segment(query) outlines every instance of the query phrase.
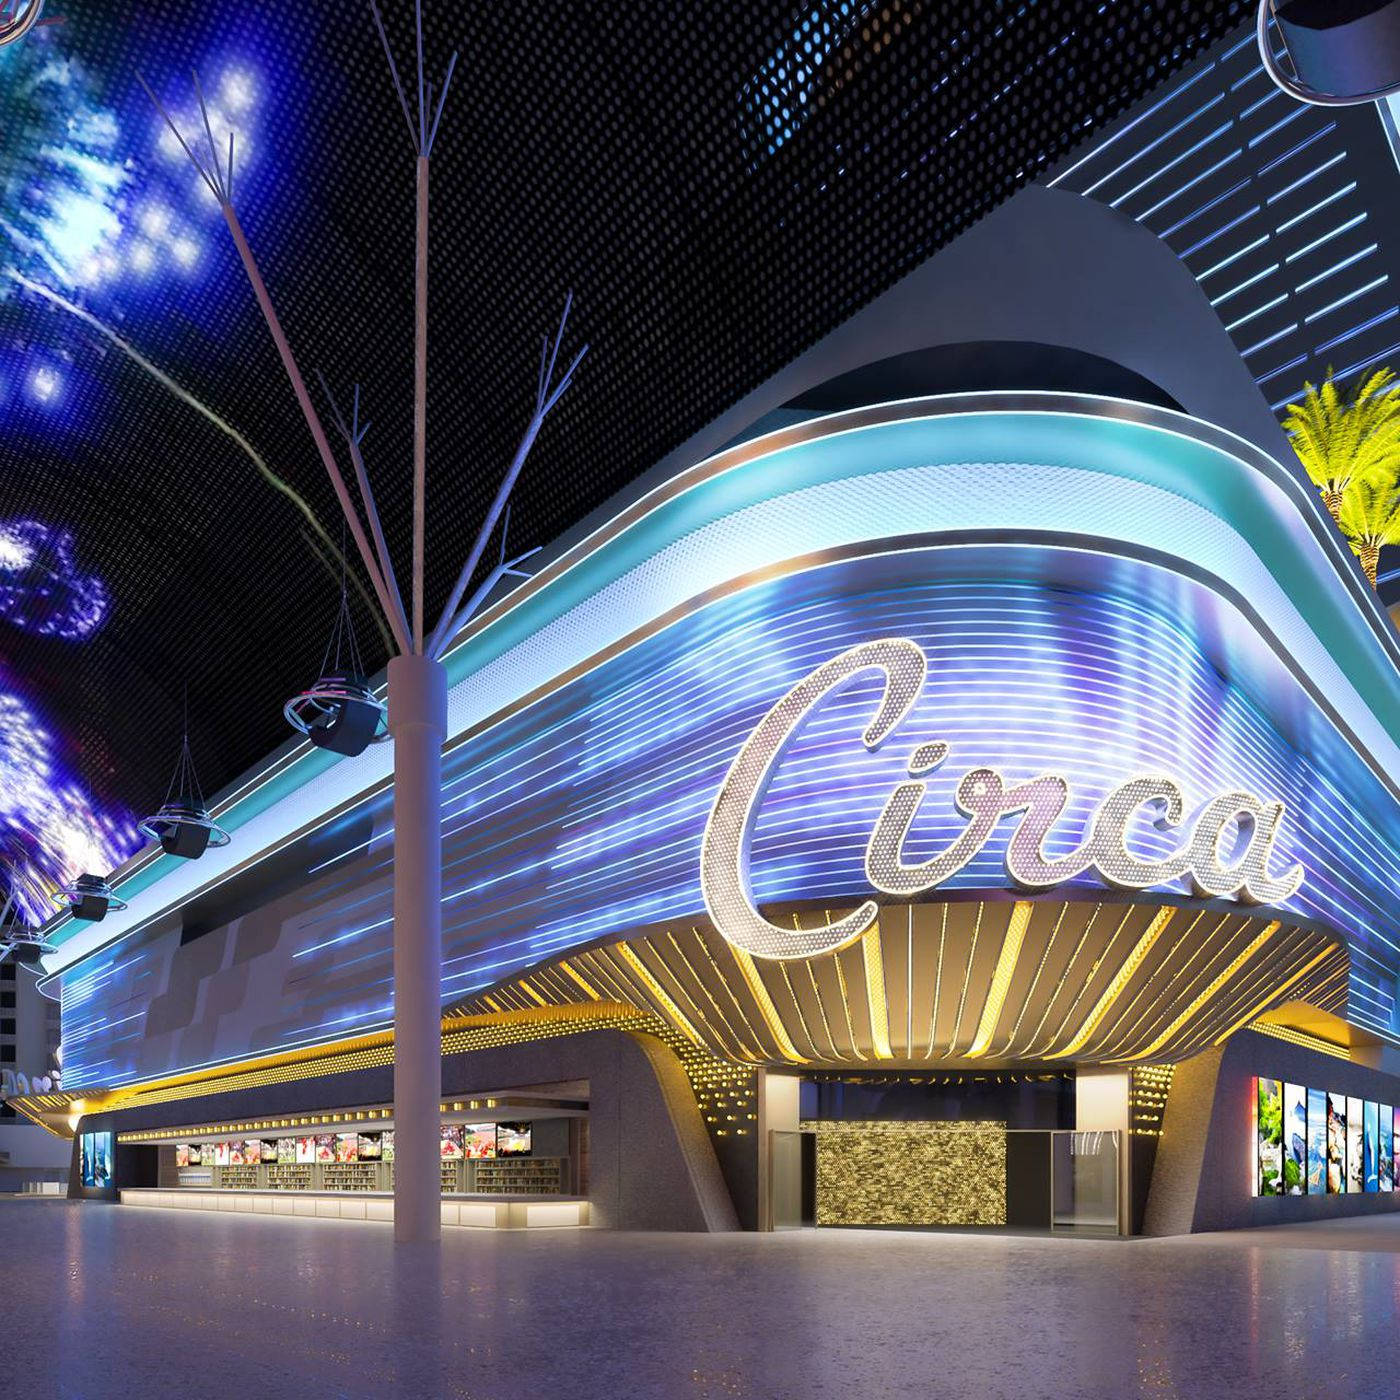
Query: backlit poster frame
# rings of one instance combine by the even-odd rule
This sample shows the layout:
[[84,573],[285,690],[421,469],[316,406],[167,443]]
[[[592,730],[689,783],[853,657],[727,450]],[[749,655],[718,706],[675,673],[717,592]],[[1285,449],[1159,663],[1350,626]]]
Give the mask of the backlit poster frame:
[[1307,1122],[1308,1126],[1306,1192],[1310,1195],[1326,1194],[1327,1187],[1327,1123],[1328,1123],[1326,1091],[1309,1088],[1307,1092]]
[[1378,1116],[1378,1160],[1379,1190],[1383,1193],[1394,1191],[1393,1144],[1394,1110],[1392,1105],[1380,1104]]
[[1344,1095],[1328,1092],[1328,1151],[1327,1194],[1345,1194],[1347,1173],[1346,1162],[1347,1141],[1346,1100]]
[[1378,1106],[1376,1102],[1367,1100],[1363,1105],[1363,1191],[1374,1194],[1378,1189]]
[[1346,1193],[1359,1195],[1364,1189],[1363,1124],[1363,1100],[1348,1095],[1346,1099],[1347,1157]]
[[1306,1154],[1307,1150],[1307,1086],[1285,1082],[1283,1086],[1281,1124],[1282,1134],[1281,1153],[1282,1161],[1281,1194],[1302,1195],[1305,1191]]

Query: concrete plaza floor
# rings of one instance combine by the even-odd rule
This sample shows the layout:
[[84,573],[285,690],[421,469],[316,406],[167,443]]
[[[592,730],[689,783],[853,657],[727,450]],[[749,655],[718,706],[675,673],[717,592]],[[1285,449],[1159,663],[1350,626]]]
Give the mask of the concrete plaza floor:
[[760,1397],[764,1400],[1047,1397],[1334,1397],[1394,1394],[1399,1366],[1400,1216],[1162,1241],[1061,1239],[962,1234],[831,1231],[719,1236],[452,1231],[438,1248],[395,1249],[388,1226],[149,1210],[67,1202],[0,1200],[0,1256],[9,1303],[0,1391],[9,1400],[37,1397],[398,1397],[443,1396],[469,1400]]

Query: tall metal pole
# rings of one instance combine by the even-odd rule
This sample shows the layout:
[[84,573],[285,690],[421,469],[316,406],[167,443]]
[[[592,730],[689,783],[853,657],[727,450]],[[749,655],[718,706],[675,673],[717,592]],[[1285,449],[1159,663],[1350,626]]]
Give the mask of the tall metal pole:
[[140,81],[193,166],[218,201],[399,652],[388,665],[388,723],[395,744],[394,809],[395,1239],[403,1242],[440,1240],[441,952],[441,761],[446,732],[446,673],[440,659],[456,633],[501,577],[518,573],[520,559],[499,561],[461,612],[461,600],[544,419],[563,394],[588,348],[582,347],[556,383],[554,373],[572,299],[567,297],[557,335],[543,338],[535,408],[520,445],[440,617],[426,643],[424,619],[429,158],[456,63],[454,52],[433,108],[433,89],[424,76],[421,1],[416,0],[418,119],[416,126],[375,0],[369,2],[416,155],[413,538],[410,618],[404,607],[360,452],[358,397],[348,426],[332,401],[332,411],[348,446],[374,541],[371,547],[232,204],[234,137],[230,131],[225,169],[196,73],[193,80],[209,148],[208,161],[195,152],[149,86]]
[[412,603],[413,649],[421,653],[424,649],[425,501],[426,477],[426,415],[427,373],[429,188],[430,161],[426,155],[420,155],[416,162],[415,332]]
[[446,730],[446,672],[441,663],[424,654],[407,654],[389,660],[388,720],[395,746],[394,817],[394,1004],[395,1028],[394,1112],[395,1134],[394,1193],[394,1231],[397,1242],[434,1241],[440,1239],[441,946],[441,756]]

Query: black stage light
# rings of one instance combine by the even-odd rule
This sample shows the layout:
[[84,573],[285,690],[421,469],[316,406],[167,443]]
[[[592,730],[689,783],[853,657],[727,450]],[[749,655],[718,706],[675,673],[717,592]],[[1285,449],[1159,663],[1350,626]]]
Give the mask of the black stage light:
[[184,859],[199,859],[210,846],[220,847],[228,844],[230,837],[211,817],[206,807],[191,755],[186,714],[186,727],[180,756],[163,805],[157,812],[140,823],[140,829],[145,836],[158,840],[165,853]]
[[72,884],[61,892],[66,899],[73,919],[93,922],[101,922],[110,910],[123,910],[128,906],[111,888],[106,879],[100,876],[85,873],[79,876]]
[[372,743],[388,740],[387,710],[383,701],[376,697],[364,676],[348,602],[347,580],[342,572],[339,608],[323,659],[320,678],[310,687],[284,704],[284,718],[316,746],[347,757],[359,756]]
[[[1318,105],[1349,105],[1373,102],[1400,91],[1400,0],[1261,0],[1258,16],[1258,41],[1263,64],[1278,87],[1298,100]],[[1285,52],[1276,56],[1269,21],[1274,21]]]
[[361,677],[328,675],[321,678],[310,689],[287,702],[283,712],[288,722],[305,734],[314,745],[345,756],[353,757],[363,752],[370,744],[387,736],[385,707]]

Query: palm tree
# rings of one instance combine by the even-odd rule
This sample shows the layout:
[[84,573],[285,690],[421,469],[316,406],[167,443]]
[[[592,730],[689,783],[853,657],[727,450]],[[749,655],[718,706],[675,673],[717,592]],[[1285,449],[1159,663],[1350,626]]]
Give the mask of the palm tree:
[[1400,387],[1390,369],[1377,369],[1358,387],[1350,404],[1342,399],[1330,368],[1321,388],[1307,382],[1303,399],[1290,405],[1283,424],[1310,479],[1319,487],[1328,513],[1341,527],[1346,493],[1354,481],[1380,479],[1389,487],[1400,473]]
[[1339,522],[1360,562],[1369,582],[1376,586],[1379,555],[1382,546],[1400,543],[1400,486],[1393,475],[1387,476],[1353,477],[1343,499]]

